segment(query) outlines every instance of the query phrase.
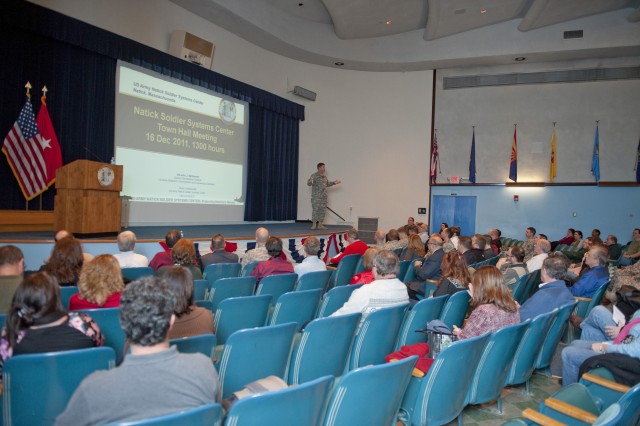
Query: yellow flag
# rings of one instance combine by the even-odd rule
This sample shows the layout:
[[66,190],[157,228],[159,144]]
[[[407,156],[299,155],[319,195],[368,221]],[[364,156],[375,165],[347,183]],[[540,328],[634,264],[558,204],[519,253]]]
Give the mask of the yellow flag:
[[551,143],[551,148],[552,148],[551,152],[550,169],[550,181],[552,184],[556,175],[556,167],[557,163],[556,150],[556,134],[555,129],[554,127],[553,131]]

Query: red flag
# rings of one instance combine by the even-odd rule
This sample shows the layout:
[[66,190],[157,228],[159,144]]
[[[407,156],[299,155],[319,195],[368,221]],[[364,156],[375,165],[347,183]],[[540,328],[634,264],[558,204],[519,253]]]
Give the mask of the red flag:
[[430,170],[430,180],[432,185],[436,184],[437,172],[439,160],[438,146],[437,137],[437,133],[434,133],[434,137],[432,145],[431,161]]
[[46,98],[44,95],[41,99],[42,103],[36,119],[37,126],[41,137],[43,141],[42,148],[42,155],[45,162],[47,173],[46,184],[47,188],[55,182],[56,172],[62,165],[62,154],[56,134],[52,124],[46,103]]

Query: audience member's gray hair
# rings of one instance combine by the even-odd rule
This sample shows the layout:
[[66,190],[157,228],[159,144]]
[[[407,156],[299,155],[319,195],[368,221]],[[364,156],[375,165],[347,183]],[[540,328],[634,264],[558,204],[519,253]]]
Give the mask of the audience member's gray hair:
[[549,253],[551,249],[551,244],[548,240],[544,240],[540,239],[535,243],[539,245],[543,253]]
[[142,278],[127,285],[121,297],[120,306],[120,323],[126,338],[133,344],[144,346],[152,346],[162,342],[167,338],[171,318],[175,308],[175,296],[169,285],[158,277],[149,276]]
[[310,236],[311,237],[307,237],[303,246],[306,253],[310,256],[317,256],[317,255],[320,250],[320,242],[316,237]]
[[353,228],[347,231],[347,233],[348,237],[352,239],[357,240],[359,237],[358,230],[354,228]]
[[135,234],[131,231],[124,231],[119,234],[117,238],[118,249],[122,252],[126,252],[133,251],[136,243],[136,238]]
[[221,234],[217,234],[212,237],[212,248],[215,250],[219,250],[224,248],[225,246],[225,239],[223,235]]
[[270,257],[278,257],[282,254],[283,250],[283,244],[281,239],[276,237],[269,237],[265,245],[266,249]]
[[566,256],[559,256],[554,254],[546,258],[543,262],[542,268],[544,269],[549,277],[557,280],[561,280],[565,278],[567,272],[568,266],[568,262]]
[[607,247],[601,244],[594,244],[591,248],[595,253],[599,263],[599,266],[605,266],[608,262],[609,251]]
[[377,270],[378,274],[381,276],[385,276],[399,273],[399,259],[396,254],[389,250],[382,250],[377,253],[373,260],[373,265]]

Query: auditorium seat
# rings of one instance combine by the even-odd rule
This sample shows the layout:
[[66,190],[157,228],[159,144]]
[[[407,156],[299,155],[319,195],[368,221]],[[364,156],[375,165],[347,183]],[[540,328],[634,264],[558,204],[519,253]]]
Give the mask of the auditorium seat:
[[193,295],[194,300],[205,300],[206,298],[206,294],[209,288],[209,285],[208,280],[204,279],[200,279],[202,280],[194,280],[194,290]]
[[[216,364],[220,380],[220,390],[223,398],[227,398],[234,392],[241,390],[243,386],[253,381],[273,375],[286,380],[286,370],[290,359],[293,340],[296,328],[296,323],[287,323],[278,325],[238,330],[229,337]],[[286,418],[285,411],[282,418]],[[252,296],[256,297],[268,297],[266,296]]]
[[603,407],[607,407],[619,400],[623,394],[629,391],[630,387],[616,382],[612,373],[608,369],[601,367],[590,370],[580,378],[579,383],[583,384],[594,398],[600,401]]
[[282,274],[266,276],[259,282],[255,291],[255,295],[263,295],[267,294],[272,296],[271,303],[275,304],[279,297],[285,293],[293,291],[298,277],[296,273],[291,273],[287,274]]
[[459,291],[450,296],[443,307],[439,319],[442,321],[453,331],[453,324],[461,328],[462,328],[463,324],[469,305],[471,297],[467,291]]
[[273,325],[290,322],[296,322],[298,326],[296,330],[298,332],[303,326],[314,318],[322,293],[319,288],[314,290],[300,291],[293,291],[285,293],[279,297],[275,305],[271,316],[269,320],[269,325]]
[[302,291],[316,289],[316,288],[320,289],[324,292],[326,290],[329,279],[332,273],[332,270],[326,270],[320,271],[310,272],[300,276],[296,284],[295,291]]
[[218,279],[224,278],[237,277],[240,275],[241,265],[238,263],[220,263],[218,264],[214,264],[208,265],[204,268],[203,275],[209,284],[210,289]]
[[208,300],[212,302],[212,310],[214,313],[221,301],[222,301],[231,297],[241,297],[253,295],[255,289],[256,281],[256,277],[233,277],[231,278],[223,278],[216,280],[210,289],[208,296]]
[[199,335],[173,339],[169,341],[170,345],[175,345],[180,353],[200,353],[208,357],[213,360],[213,356],[215,351],[217,340],[216,335],[212,334],[205,334]]
[[351,280],[352,276],[353,278],[355,268],[361,256],[362,255],[356,254],[348,255],[343,257],[331,276],[329,283],[329,288],[348,285]]
[[190,425],[220,425],[222,421],[222,408],[220,404],[212,403],[179,412],[151,418],[127,422],[118,422],[105,425],[106,426],[167,426]]
[[80,310],[77,312],[83,312],[89,315],[98,325],[104,337],[104,345],[113,348],[116,354],[116,359],[119,365],[122,358],[126,339],[124,332],[120,326],[119,315],[119,308],[99,308],[97,309],[92,309]]
[[[591,298],[580,297],[574,296],[574,298],[578,303],[575,309],[575,315],[580,318],[586,318],[594,307],[599,305],[610,283],[610,280],[608,280],[598,288]],[[567,332],[564,339],[566,343],[570,343],[571,341],[579,339],[581,334],[581,328],[576,328],[571,324],[569,324]]]
[[524,293],[526,289],[526,285],[528,278],[529,274],[525,274],[519,278],[513,285],[511,289],[514,300],[521,304],[523,303]]
[[569,317],[573,311],[577,303],[578,302],[572,302],[559,307],[558,313],[547,334],[544,340],[538,356],[535,363],[535,370],[544,370],[550,376],[549,369],[552,358],[569,322]]
[[324,295],[316,317],[320,318],[329,316],[335,312],[344,305],[344,304],[349,298],[353,292],[362,286],[362,284],[357,285],[350,285],[332,288],[326,293]]
[[439,297],[423,299],[412,307],[407,313],[404,320],[396,341],[394,351],[399,350],[402,346],[415,344],[416,343],[427,342],[427,334],[415,332],[426,328],[427,323],[438,318],[443,307],[449,297],[447,294]]
[[350,314],[327,318],[319,318],[312,321],[305,327],[293,351],[289,368],[288,384],[298,384],[313,380],[326,375],[342,376],[361,316],[359,313]]
[[253,262],[244,266],[244,268],[242,268],[240,276],[244,277],[246,276],[250,276],[250,275],[253,271],[259,262]]
[[409,265],[413,263],[413,260],[404,260],[399,262],[399,272],[396,276],[401,279],[406,275],[408,268],[409,270]]
[[154,269],[150,267],[132,267],[128,268],[122,268],[121,270],[123,278],[130,281],[134,281],[140,278],[154,275]]
[[62,286],[64,287],[60,287],[60,297],[63,308],[67,310],[69,309],[69,305],[70,299],[73,295],[78,294],[78,287],[76,286]]
[[404,276],[400,277],[399,278],[406,284],[416,279],[415,274],[415,263],[414,261],[410,261]]
[[271,299],[270,295],[257,296],[235,297],[223,300],[218,306],[216,311],[214,320],[218,345],[225,344],[228,338],[235,332],[242,329],[258,327],[263,327],[266,323]]
[[364,264],[364,256],[360,256],[360,257],[357,262],[353,272],[353,275],[364,272],[366,270]]
[[333,391],[326,413],[324,426],[349,426],[353,425],[384,426],[393,425],[397,412],[410,380],[418,356],[414,356],[398,361],[379,365],[362,367],[347,373],[340,381]]

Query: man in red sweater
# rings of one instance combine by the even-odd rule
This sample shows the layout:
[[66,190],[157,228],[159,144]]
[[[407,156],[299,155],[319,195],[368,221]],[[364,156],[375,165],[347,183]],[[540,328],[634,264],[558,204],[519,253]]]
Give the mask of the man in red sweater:
[[363,255],[368,248],[367,244],[359,240],[358,231],[353,228],[346,232],[346,241],[349,243],[341,253],[334,257],[330,259],[330,264],[338,264],[344,256],[355,254]]

